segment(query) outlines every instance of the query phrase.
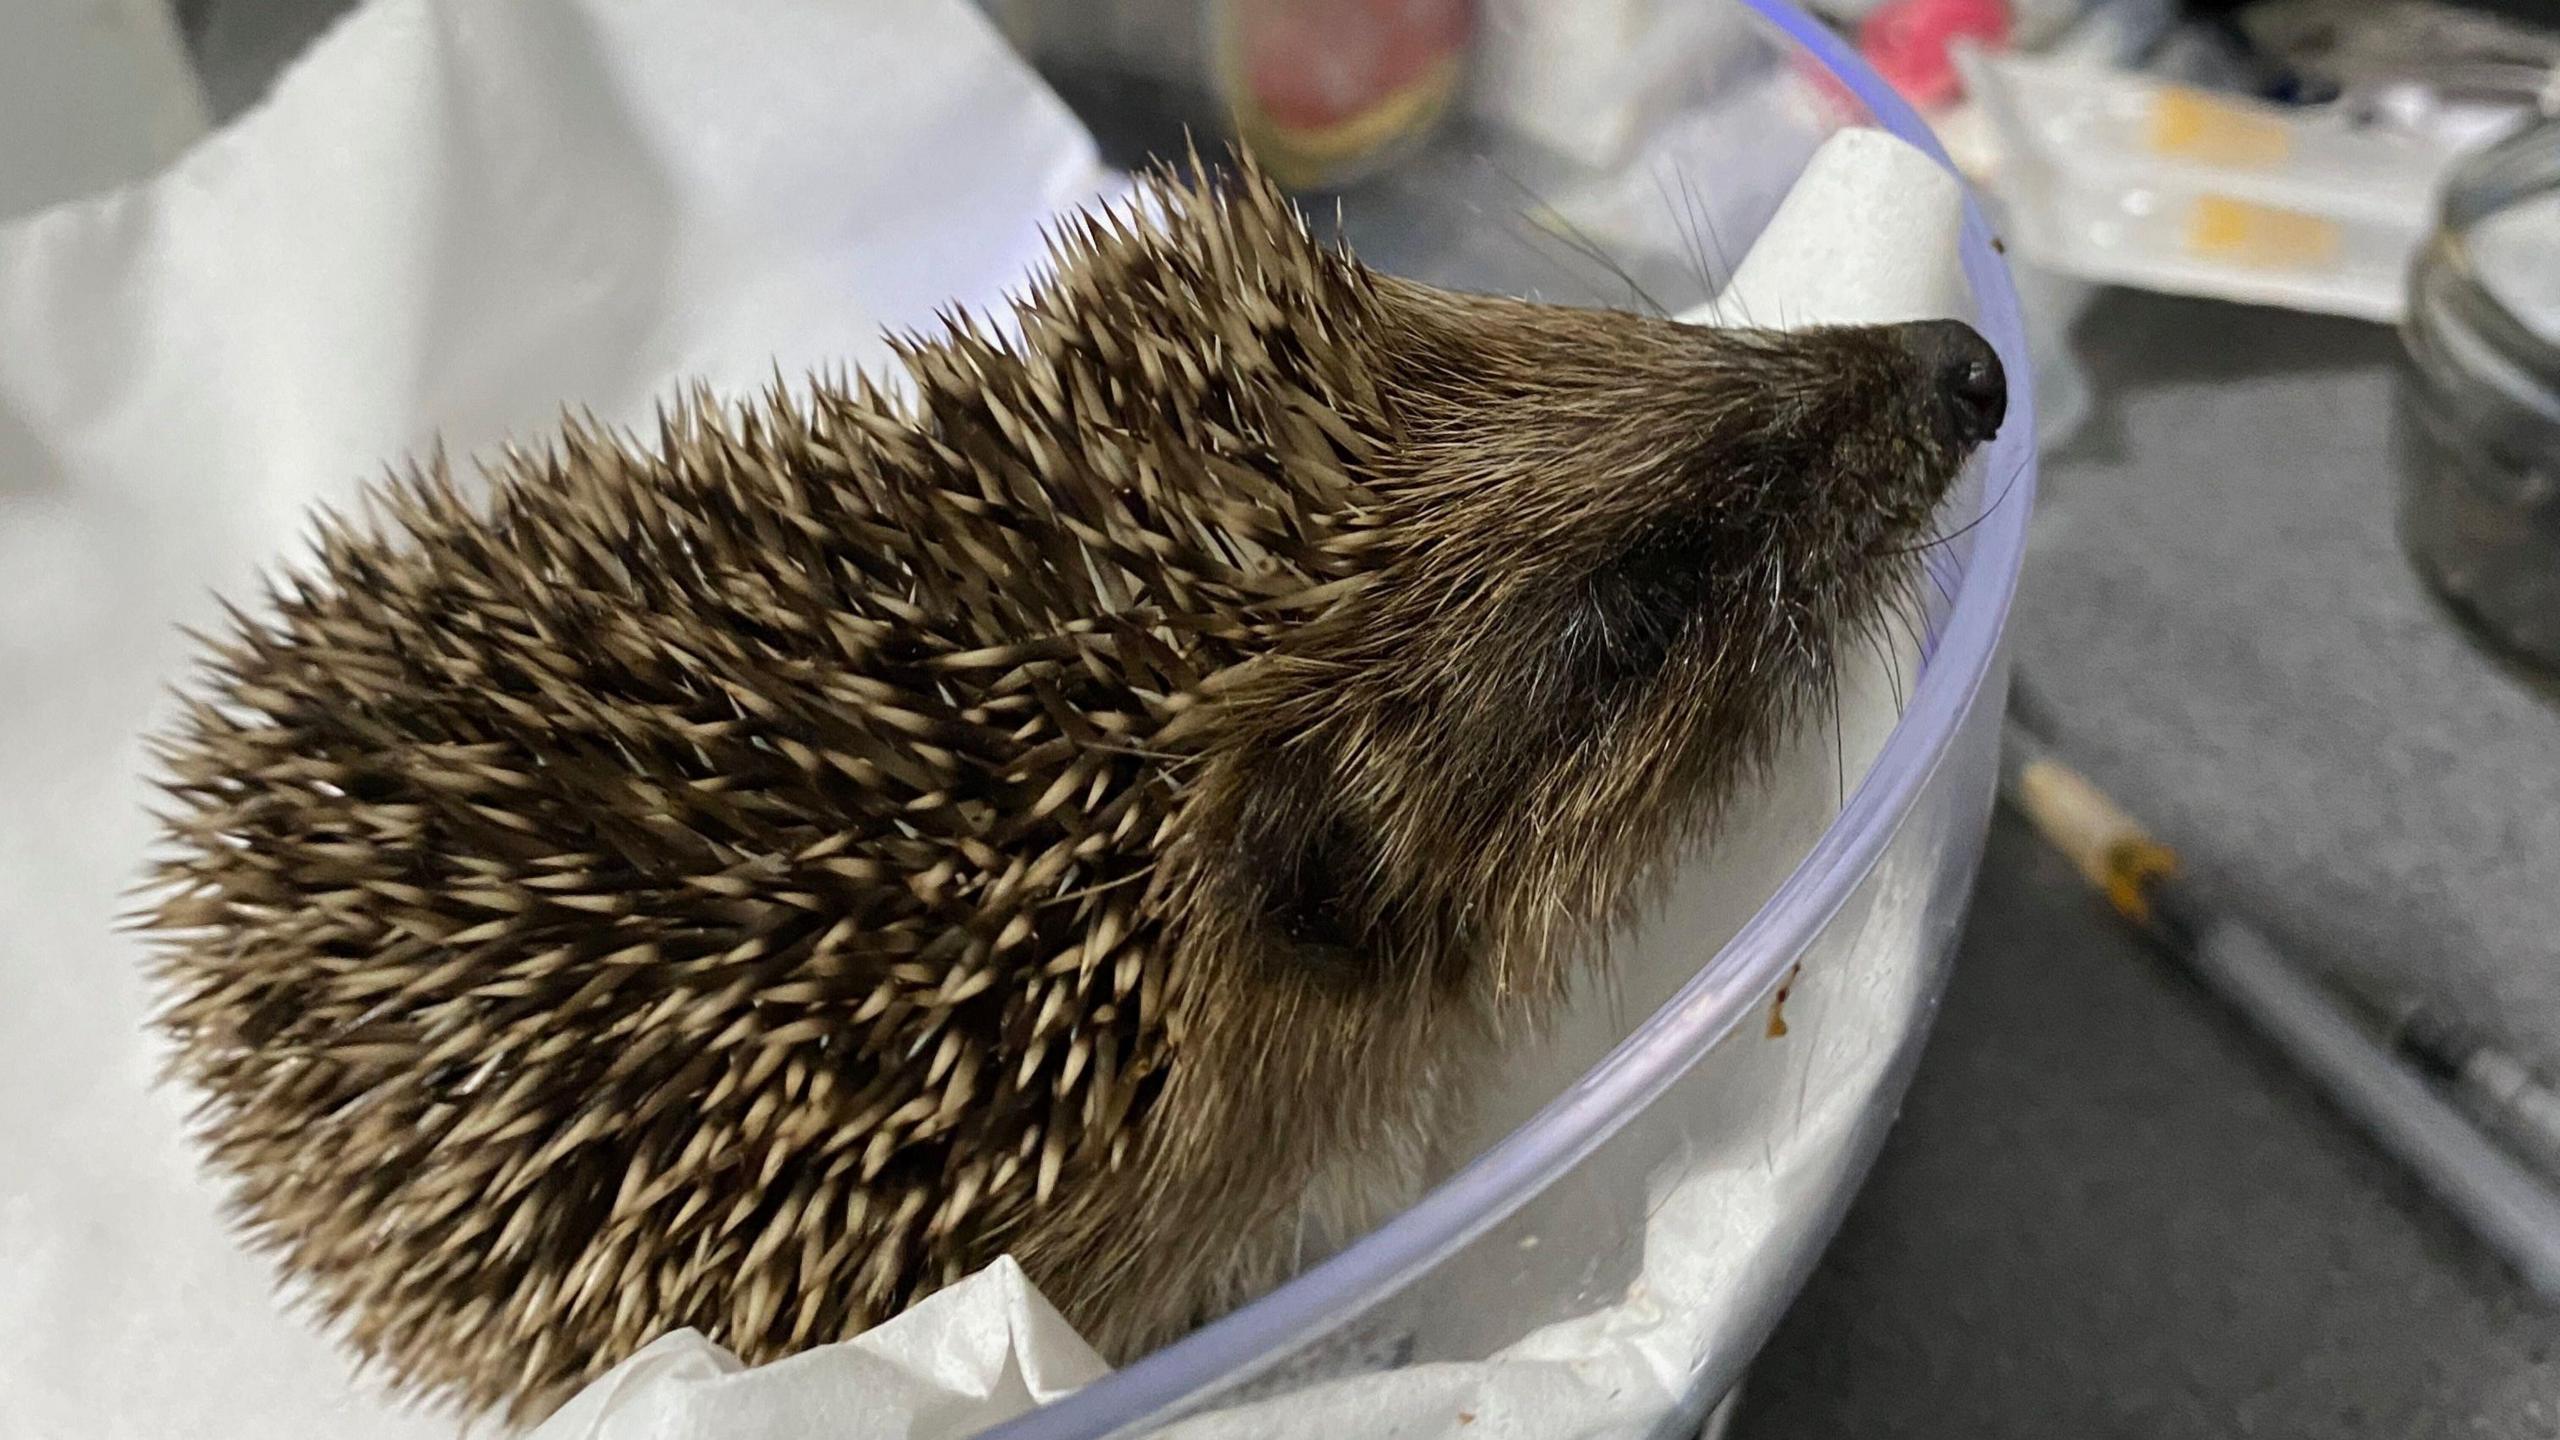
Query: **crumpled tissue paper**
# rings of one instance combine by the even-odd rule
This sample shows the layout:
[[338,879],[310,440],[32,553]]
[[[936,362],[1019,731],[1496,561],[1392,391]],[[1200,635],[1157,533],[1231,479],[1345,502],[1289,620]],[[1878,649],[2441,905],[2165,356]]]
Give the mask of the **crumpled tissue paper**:
[[212,593],[249,594],[261,569],[297,551],[312,501],[335,501],[441,438],[458,458],[548,430],[567,404],[631,425],[691,376],[735,394],[814,367],[883,362],[882,328],[926,326],[944,303],[992,304],[1039,254],[1041,222],[1111,185],[1086,134],[967,4],[652,0],[386,0],[351,15],[254,110],[149,182],[0,226],[0,1160],[0,1437],[18,1440],[167,1440],[174,1436],[397,1440],[455,1433],[351,1380],[339,1350],[274,1297],[270,1267],[235,1244],[180,1132],[185,1096],[154,1088],[140,944],[114,927],[151,840],[141,730],[160,718],[191,653],[177,626],[215,621]]

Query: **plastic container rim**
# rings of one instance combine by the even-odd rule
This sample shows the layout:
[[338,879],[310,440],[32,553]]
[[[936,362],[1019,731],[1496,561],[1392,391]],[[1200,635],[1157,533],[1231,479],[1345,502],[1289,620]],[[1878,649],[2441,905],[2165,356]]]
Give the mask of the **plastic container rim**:
[[[1373,1305],[1490,1229],[1594,1151],[1694,1065],[1767,995],[1867,877],[1932,777],[1997,661],[2024,555],[2035,484],[2032,379],[2016,294],[1982,211],[1968,189],[1961,260],[1983,333],[2002,355],[2011,388],[2007,422],[1986,453],[1971,555],[1909,702],[1872,766],[1811,850],[1749,922],[1666,1003],[1537,1114],[1377,1229],[1252,1303],[1083,1388],[986,1432],[982,1440],[1093,1440],[1164,1412],[1210,1386],[1242,1376],[1316,1338],[1338,1318]],[[1953,173],[1955,166],[1921,117],[1836,35],[1787,0],[1738,0],[1821,63],[1886,129]]]

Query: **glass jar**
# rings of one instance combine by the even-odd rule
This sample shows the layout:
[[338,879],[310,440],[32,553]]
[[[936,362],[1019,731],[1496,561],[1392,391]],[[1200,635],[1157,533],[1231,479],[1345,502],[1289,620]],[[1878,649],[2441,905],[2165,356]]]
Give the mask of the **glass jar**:
[[2437,230],[2422,248],[2411,271],[2397,427],[2404,540],[2422,574],[2462,618],[2497,648],[2542,670],[2560,672],[2560,119],[2530,126],[2472,157],[2448,181]]

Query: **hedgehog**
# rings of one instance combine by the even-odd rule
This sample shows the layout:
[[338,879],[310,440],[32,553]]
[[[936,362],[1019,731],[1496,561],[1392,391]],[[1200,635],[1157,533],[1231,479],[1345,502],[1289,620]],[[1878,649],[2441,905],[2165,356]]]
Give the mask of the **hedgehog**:
[[1999,359],[1958,321],[1766,333],[1449,291],[1367,269],[1242,157],[1151,171],[1136,204],[1068,219],[1005,323],[958,313],[892,343],[904,384],[822,376],[730,405],[694,389],[644,439],[580,419],[461,483],[439,456],[388,478],[215,637],[157,748],[169,808],[143,914],[173,1077],[201,1095],[196,1133],[239,1225],[333,1331],[415,1397],[529,1422],[661,1332],[690,1326],[752,1364],[853,1335],[1005,1254],[1109,1357],[1142,1354],[1284,1279],[1308,1225],[1355,1234],[1416,1192],[1431,1148],[1513,1037],[1536,1030],[1666,868],[1829,696],[1836,655],[1907,603],[1935,509],[2004,411]]

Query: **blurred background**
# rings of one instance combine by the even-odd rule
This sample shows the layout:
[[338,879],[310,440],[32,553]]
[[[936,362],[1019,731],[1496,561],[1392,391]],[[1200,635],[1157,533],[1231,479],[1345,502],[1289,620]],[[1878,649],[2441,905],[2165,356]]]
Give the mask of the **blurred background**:
[[[2374,1036],[2523,1155],[2535,1147],[2534,1072],[2560,1047],[2560,459],[2560,160],[2547,127],[2560,44],[2553,7],[2379,0],[2177,4],[2177,0],[1834,0],[1820,12],[1929,119],[2008,243],[2035,348],[2043,492],[2012,647],[2048,734],[2073,765],[2178,848],[2196,899],[2322,976]],[[1736,1436],[2560,1436],[2560,1319],[2398,1153],[2374,1143],[2293,1055],[2121,917],[2024,819],[2005,810],[1995,823],[1958,966],[1902,1118],[1845,1226],[1726,1417]],[[988,7],[1104,143],[1235,117],[1301,186],[1323,192],[1383,163],[1457,107],[1429,78],[1449,63],[1510,67],[1473,96],[1537,95],[1557,173],[1604,172],[1645,142],[1649,75],[1575,60],[1677,20],[1674,0],[1519,0],[1407,5],[1327,66],[1221,89],[1201,0],[1012,1]],[[146,176],[251,105],[345,7],[331,0],[15,0],[0,57],[0,219]],[[1755,184],[1747,151],[1704,134],[1680,160],[1728,187]],[[1499,56],[1465,53],[1483,8],[1540,37]],[[1601,238],[1608,197],[1542,192]],[[2527,1076],[2500,1091],[2462,1066],[2485,1052]]]

